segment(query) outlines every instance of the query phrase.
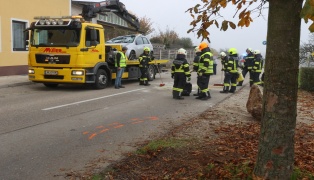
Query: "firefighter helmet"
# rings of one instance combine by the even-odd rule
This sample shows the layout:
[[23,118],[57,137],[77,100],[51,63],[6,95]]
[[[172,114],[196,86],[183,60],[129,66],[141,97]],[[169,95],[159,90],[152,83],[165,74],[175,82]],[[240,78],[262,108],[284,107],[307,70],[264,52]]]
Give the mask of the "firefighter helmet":
[[252,48],[247,48],[246,51],[253,52]]
[[255,55],[260,54],[260,50],[254,50],[253,54]]
[[225,52],[221,52],[220,55],[221,57],[225,57],[226,55],[226,53]]
[[201,51],[205,48],[209,47],[207,43],[205,42],[201,42],[199,46],[199,50]]
[[177,51],[177,54],[182,54],[187,55],[187,53],[185,49],[181,48]]
[[200,52],[200,50],[198,46],[195,47],[195,52]]
[[235,48],[230,48],[228,51],[228,52],[230,55],[234,55],[237,54],[237,49]]
[[146,51],[150,52],[150,48],[148,47],[144,47],[143,51],[144,49],[144,53]]

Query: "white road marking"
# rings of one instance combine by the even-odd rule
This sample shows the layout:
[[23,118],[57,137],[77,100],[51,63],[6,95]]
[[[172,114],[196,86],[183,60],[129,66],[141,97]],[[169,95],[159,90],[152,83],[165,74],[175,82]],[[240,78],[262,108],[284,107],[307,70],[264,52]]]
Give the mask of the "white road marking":
[[83,103],[97,100],[106,98],[115,96],[128,93],[136,91],[144,90],[146,88],[139,88],[141,89],[137,89],[129,91],[118,93],[106,96],[104,96],[96,98],[89,99],[81,101],[71,103],[57,106],[46,108],[41,110],[47,111],[45,110],[50,110],[59,108],[69,106],[75,105]]

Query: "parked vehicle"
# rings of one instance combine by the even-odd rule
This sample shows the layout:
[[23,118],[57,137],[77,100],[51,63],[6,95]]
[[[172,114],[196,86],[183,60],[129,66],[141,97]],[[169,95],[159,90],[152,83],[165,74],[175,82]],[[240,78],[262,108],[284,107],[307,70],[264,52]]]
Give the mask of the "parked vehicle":
[[[109,63],[110,57],[113,58],[110,54],[115,50],[122,50],[122,44],[113,44],[109,45],[105,43],[104,30],[103,26],[98,24],[85,21],[94,18],[94,14],[102,12],[108,8],[112,7],[115,12],[128,19],[135,19],[125,11],[118,11],[120,6],[124,6],[117,0],[110,0],[96,6],[88,5],[83,6],[82,16],[64,16],[54,17],[46,16],[34,17],[38,21],[32,22],[25,35],[29,50],[28,61],[28,77],[30,81],[44,84],[45,86],[53,88],[58,86],[58,84],[91,84],[97,89],[105,89],[116,76],[116,69],[114,63]],[[140,77],[139,60],[126,60],[127,67],[122,76],[123,79],[137,79]],[[149,81],[154,79],[160,64],[165,64],[169,61],[157,59],[150,63],[149,68]],[[133,24],[136,28],[138,23]],[[137,38],[136,42],[141,42]]]
[[153,46],[147,37],[141,34],[135,34],[131,35],[119,36],[109,40],[105,43],[108,45],[113,44],[121,44],[122,46],[126,46],[128,49],[126,53],[127,56],[129,60],[131,60],[138,59],[138,58],[143,52],[144,47],[149,47],[151,51],[151,54],[153,54]]

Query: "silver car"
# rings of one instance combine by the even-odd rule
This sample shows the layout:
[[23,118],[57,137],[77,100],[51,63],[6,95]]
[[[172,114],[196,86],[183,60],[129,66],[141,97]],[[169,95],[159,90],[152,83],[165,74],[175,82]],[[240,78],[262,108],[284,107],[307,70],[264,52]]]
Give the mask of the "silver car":
[[152,55],[153,53],[153,47],[151,43],[147,37],[141,34],[133,34],[135,35],[131,35],[119,36],[115,38],[111,39],[106,42],[108,44],[121,44],[122,46],[126,46],[128,49],[126,53],[126,55],[130,61],[131,60],[138,59],[139,55],[143,53],[144,46],[145,47],[149,47],[151,51],[150,52]]

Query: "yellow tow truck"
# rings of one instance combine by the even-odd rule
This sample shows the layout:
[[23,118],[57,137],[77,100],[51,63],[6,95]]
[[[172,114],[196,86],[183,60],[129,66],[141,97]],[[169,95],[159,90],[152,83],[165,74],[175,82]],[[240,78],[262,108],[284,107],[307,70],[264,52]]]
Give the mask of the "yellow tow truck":
[[[113,58],[114,50],[121,50],[122,46],[118,44],[110,45],[105,45],[104,29],[102,25],[93,23],[85,20],[95,17],[95,13],[104,12],[108,11],[108,0],[104,5],[100,4],[87,7],[83,7],[83,16],[62,16],[58,17],[44,16],[40,16],[33,18],[37,21],[31,23],[30,27],[27,30],[26,41],[29,47],[28,66],[29,64],[28,76],[30,81],[34,82],[41,83],[48,87],[56,87],[60,84],[92,84],[97,89],[103,89],[110,85],[112,81],[116,76],[116,69],[113,64],[109,60]],[[127,60],[127,67],[123,75],[122,79],[137,79],[140,77],[139,60]],[[169,60],[154,60],[149,67],[149,80],[153,80],[160,69],[159,65],[166,64]],[[134,22],[137,22],[132,15],[124,14],[128,11],[117,11],[119,14],[123,13],[123,17],[127,17]],[[121,2],[118,1],[112,1],[112,4]]]

